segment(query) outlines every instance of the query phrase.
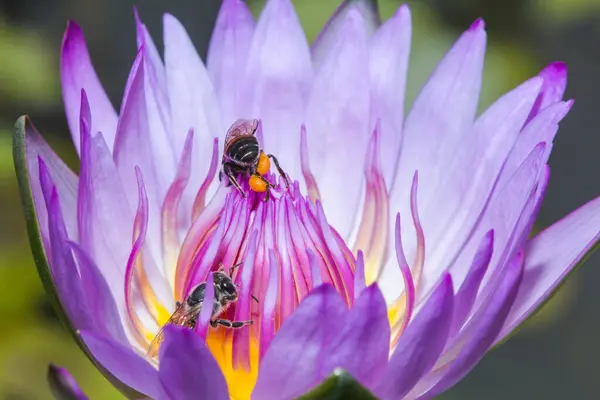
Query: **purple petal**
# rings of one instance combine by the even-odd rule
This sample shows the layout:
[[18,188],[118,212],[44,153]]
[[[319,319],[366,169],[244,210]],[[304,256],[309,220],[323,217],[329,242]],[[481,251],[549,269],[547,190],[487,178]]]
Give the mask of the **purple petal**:
[[[497,186],[498,189],[502,188],[528,156],[533,149],[541,142],[546,142],[548,145],[552,143],[559,127],[558,123],[565,117],[571,108],[573,101],[566,102],[557,102],[547,107],[535,116],[525,127],[520,134],[500,174]],[[550,154],[551,146],[547,146],[545,153],[546,162]]]
[[318,372],[320,366],[328,355],[323,352],[327,345],[329,336],[336,333],[322,321],[334,321],[343,319],[347,312],[344,302],[332,286],[325,284],[313,290],[300,304],[291,316],[287,318],[271,343],[262,360],[256,384],[252,394],[252,400],[259,400],[266,399],[271,400],[295,398],[319,383],[321,378]]
[[49,230],[49,239],[51,250],[49,262],[53,280],[61,302],[73,324],[76,329],[94,329],[96,324],[90,313],[86,297],[83,292],[78,270],[67,242],[69,240],[64,223],[58,195],[44,163],[40,158],[39,169],[40,181],[47,207]]
[[565,63],[561,62],[553,62],[543,69],[538,76],[543,78],[544,82],[537,99],[533,107],[526,123],[528,123],[542,110],[543,110],[550,105],[562,100],[566,88],[567,80],[567,67]]
[[55,365],[50,364],[48,369],[47,378],[50,388],[55,398],[59,399],[82,400],[87,400],[87,397],[79,387],[75,380],[66,369],[54,366]]
[[80,215],[78,216],[81,233],[80,243],[84,251],[95,261],[111,291],[119,310],[122,314],[122,320],[126,322],[124,291],[124,279],[125,269],[131,248],[131,237],[133,226],[133,214],[130,208],[118,173],[109,150],[104,141],[103,135],[99,133],[95,136],[83,135],[82,140],[82,154],[80,171],[81,177],[79,184],[79,203],[85,203],[85,207],[79,207]]
[[494,342],[514,302],[523,274],[523,256],[521,252],[507,267],[493,295],[489,297],[486,303],[473,317],[469,324],[473,325],[473,333],[466,338],[466,343],[441,380],[425,395],[432,397],[437,395],[451,387],[461,379],[477,364]]
[[374,392],[383,399],[402,399],[421,378],[425,374],[431,370],[445,346],[453,314],[453,294],[452,281],[449,274],[444,274],[440,283],[426,303],[407,328],[392,355],[386,371],[382,375],[380,381]]
[[175,153],[173,143],[171,139],[171,112],[166,79],[166,71],[158,51],[146,27],[140,20],[136,9],[134,8],[136,20],[138,48],[144,47],[143,67],[145,102],[148,131],[151,151],[155,159],[161,160],[160,167],[156,171],[157,184],[160,189],[159,193],[161,200],[175,174],[178,154]]
[[313,74],[308,42],[290,0],[269,0],[260,16],[255,30],[249,55],[243,96],[245,106],[242,115],[251,115],[260,119],[263,127],[263,146],[267,152],[275,154],[282,162],[283,169],[292,177],[298,177],[300,173],[299,147],[300,143],[300,130],[304,115],[305,104],[310,92]]
[[163,19],[165,51],[165,58],[168,92],[171,103],[171,131],[175,154],[181,155],[187,133],[191,127],[194,131],[196,147],[192,157],[192,172],[188,186],[185,191],[182,200],[182,209],[191,209],[196,192],[208,170],[211,157],[212,148],[211,144],[215,135],[225,134],[225,129],[222,123],[217,100],[215,95],[206,69],[185,29],[177,19],[171,15],[165,14]]
[[127,344],[128,342],[115,301],[108,285],[94,261],[77,243],[73,242],[68,243],[76,258],[79,265],[79,270],[81,277],[81,284],[87,300],[89,307],[88,313],[94,317],[94,319],[102,323],[96,324],[97,332],[103,336],[110,338],[122,344]]
[[[169,160],[173,159],[153,152],[152,145],[153,138],[150,134],[147,117],[146,104],[146,96],[144,87],[145,77],[145,49],[143,45],[139,50],[130,73],[124,94],[113,152],[113,156],[130,204],[134,207],[137,203],[137,188],[135,168],[139,167],[144,177],[144,182],[149,200],[149,223],[147,239],[154,258],[160,257],[160,233],[160,207],[168,187],[159,187],[157,170],[165,170],[169,168]],[[174,172],[169,176],[168,180],[172,180]]]
[[476,252],[468,272],[455,297],[454,304],[454,315],[449,337],[455,336],[459,332],[470,313],[478,292],[483,278],[486,272],[491,259],[494,247],[494,231],[490,230],[483,237]]
[[227,384],[223,375],[216,361],[204,343],[202,338],[187,328],[173,325],[167,325],[164,330],[165,338],[160,350],[159,358],[160,362],[158,377],[165,391],[171,399],[186,400],[206,399],[225,400],[229,399]]
[[327,22],[313,43],[311,50],[313,60],[317,67],[327,58],[329,53],[337,46],[337,41],[345,35],[341,32],[344,21],[349,12],[358,12],[361,16],[365,23],[361,28],[369,36],[374,34],[381,22],[378,10],[377,0],[344,0]]
[[[311,169],[317,181],[325,210],[331,224],[343,238],[347,239],[354,225],[361,196],[362,185],[354,179],[351,184],[340,177],[340,172],[344,170],[344,176],[351,177],[361,176],[368,142],[372,126],[368,127],[369,113],[369,79],[367,39],[363,27],[363,18],[358,11],[352,9],[347,14],[340,29],[343,40],[339,40],[323,62],[316,74],[312,93],[308,104],[306,122]],[[331,151],[333,145],[339,154],[352,154],[352,157],[332,156]]]
[[95,334],[91,332],[81,331],[80,335],[86,345],[96,360],[117,379],[137,391],[153,399],[168,399],[159,381],[159,375],[157,370],[148,362],[143,358],[137,355],[130,347],[120,344],[109,339]]
[[[495,188],[498,177],[539,91],[541,80],[536,76],[500,98],[479,118],[465,140],[470,140],[456,151],[452,163],[445,169],[448,178],[440,184],[436,195],[438,200],[423,205],[423,228],[427,235],[427,240],[435,246],[429,246],[425,258],[427,265],[423,281],[423,293],[427,293],[441,272],[446,270],[456,257],[462,254],[461,250],[473,231]],[[495,237],[497,241],[501,232],[493,225],[484,228],[476,238],[480,237],[492,227],[495,229]],[[512,208],[501,208],[505,210],[516,210]],[[442,203],[438,198],[445,198]],[[468,257],[472,257],[473,251]]]
[[[332,373],[335,368],[343,368],[365,387],[373,387],[378,381],[388,362],[390,342],[390,327],[387,315],[387,309],[385,300],[376,283],[364,290],[345,319],[335,328],[338,332],[334,340],[329,343],[327,348],[324,352],[326,356],[321,365],[321,374],[324,379]],[[333,320],[331,324],[337,324]]]
[[[403,143],[398,168],[399,172],[392,187],[392,204],[398,203],[401,199],[406,206],[407,200],[403,194],[408,190],[414,171],[418,170],[423,182],[427,182],[421,191],[421,198],[428,198],[437,187],[436,182],[447,177],[438,175],[443,169],[438,166],[448,163],[456,152],[456,148],[463,143],[465,134],[469,131],[474,120],[480,91],[486,40],[483,21],[478,20],[463,34],[440,62],[421,91],[407,117],[403,132]],[[399,210],[402,215],[408,215],[404,208]]]
[[245,2],[240,0],[224,0],[215,24],[208,51],[207,64],[208,73],[215,89],[216,94],[220,102],[224,125],[227,126],[231,124],[242,115],[241,111],[245,101],[243,97],[242,89],[245,84],[245,76],[239,68],[247,65],[254,31],[254,19]]
[[517,327],[551,295],[572,270],[594,250],[600,237],[600,198],[596,198],[543,231],[528,242],[525,251],[525,269],[523,279],[514,305],[497,340],[500,341]]
[[105,137],[108,147],[112,149],[116,133],[117,115],[93,68],[82,31],[76,23],[71,21],[67,27],[63,41],[61,56],[61,78],[63,95],[68,123],[75,146],[78,152],[80,148],[79,121],[81,90],[85,89],[89,99],[94,121],[94,125],[90,127],[93,132],[101,131]]
[[404,116],[404,106],[406,82],[410,49],[411,31],[412,27],[410,10],[407,5],[403,5],[398,10],[395,15],[383,24],[371,39],[369,56],[370,62],[371,100],[371,109],[370,126],[374,126],[377,120],[381,120],[381,154],[382,160],[386,160],[383,171],[386,181],[387,187],[391,187],[396,175]]

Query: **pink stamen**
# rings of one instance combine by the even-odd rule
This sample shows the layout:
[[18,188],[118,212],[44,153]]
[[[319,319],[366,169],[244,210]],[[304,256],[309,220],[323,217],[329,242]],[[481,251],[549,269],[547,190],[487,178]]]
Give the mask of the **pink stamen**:
[[419,284],[424,265],[425,251],[425,239],[422,226],[420,222],[417,204],[418,173],[419,172],[415,171],[411,187],[410,200],[411,215],[413,220],[417,238],[417,250],[414,262],[413,263],[413,272],[415,284],[415,288],[418,289]]
[[362,291],[366,288],[365,269],[364,256],[362,251],[358,250],[354,280],[354,300],[358,299]]
[[261,361],[269,345],[275,334],[276,326],[276,317],[275,312],[277,305],[277,300],[279,296],[279,267],[276,256],[272,248],[269,252],[269,273],[267,289],[264,298],[261,316],[260,333],[260,346],[259,348]]
[[190,176],[191,162],[191,155],[193,144],[193,131],[191,128],[186,138],[174,181],[170,186],[163,202],[161,216],[163,260],[166,276],[172,288],[174,286],[175,278],[175,272],[180,245],[178,235],[178,210],[181,197],[187,185]]
[[301,168],[304,179],[307,187],[308,195],[310,199],[313,203],[321,199],[319,189],[315,178],[310,169],[309,163],[308,148],[306,132],[306,128],[304,123],[301,128],[300,156],[301,158]]
[[409,323],[411,319],[414,308],[415,300],[415,287],[411,272],[402,247],[401,228],[401,222],[400,215],[398,212],[395,227],[395,245],[397,261],[403,277],[404,283],[404,291],[403,295],[405,303],[405,310],[400,320],[396,321],[393,328],[394,334],[394,339],[393,343],[395,344]]
[[210,185],[214,179],[217,170],[219,149],[218,144],[218,138],[215,138],[213,142],[213,149],[210,166],[206,176],[198,191],[193,204],[192,211],[192,221],[196,220],[204,208],[205,206],[205,202],[206,194]]

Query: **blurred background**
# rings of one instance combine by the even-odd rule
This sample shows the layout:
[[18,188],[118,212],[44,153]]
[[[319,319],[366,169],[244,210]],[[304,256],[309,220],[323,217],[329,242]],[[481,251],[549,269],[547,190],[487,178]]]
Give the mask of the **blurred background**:
[[[135,55],[135,32],[132,5],[136,4],[144,21],[161,48],[161,14],[171,12],[183,22],[203,57],[221,1],[93,0],[0,0],[0,271],[0,399],[50,399],[45,379],[48,362],[68,367],[92,399],[120,398],[77,348],[56,318],[38,279],[27,241],[12,160],[11,139],[13,122],[22,114],[28,113],[50,143],[77,170],[77,164],[63,112],[58,70],[60,46],[67,19],[76,19],[83,28],[95,67],[114,104],[118,106],[129,68]],[[413,14],[413,37],[407,108],[437,62],[461,32],[480,16],[485,18],[489,37],[481,107],[486,107],[500,95],[536,73],[549,62],[562,59],[569,65],[569,81],[566,97],[576,99],[575,106],[562,124],[550,161],[553,176],[535,229],[541,229],[600,193],[600,126],[598,94],[600,85],[600,0],[409,0]],[[600,252],[588,262],[526,326],[517,336],[489,354],[467,378],[442,399],[597,399],[600,389],[596,366],[600,357],[600,319],[597,314],[600,301]],[[313,39],[339,0],[304,0],[295,2],[309,40]],[[394,0],[381,0],[380,9],[383,18],[388,18],[402,2]],[[248,0],[256,16],[265,2]]]

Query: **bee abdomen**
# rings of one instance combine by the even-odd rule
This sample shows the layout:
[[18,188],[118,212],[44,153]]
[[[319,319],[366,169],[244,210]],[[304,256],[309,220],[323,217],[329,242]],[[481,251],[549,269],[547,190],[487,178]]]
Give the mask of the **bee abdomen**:
[[254,137],[245,137],[237,140],[231,144],[227,150],[227,154],[232,161],[236,163],[245,164],[251,164],[256,161],[259,156],[260,151],[257,139]]

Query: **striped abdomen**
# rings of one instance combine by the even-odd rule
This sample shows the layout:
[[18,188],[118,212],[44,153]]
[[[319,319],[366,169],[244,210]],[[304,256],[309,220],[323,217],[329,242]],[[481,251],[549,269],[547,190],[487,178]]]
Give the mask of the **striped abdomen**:
[[243,137],[236,140],[228,146],[226,152],[229,159],[234,163],[241,166],[251,166],[258,160],[260,152],[258,141],[253,135],[248,137]]

